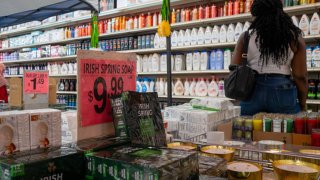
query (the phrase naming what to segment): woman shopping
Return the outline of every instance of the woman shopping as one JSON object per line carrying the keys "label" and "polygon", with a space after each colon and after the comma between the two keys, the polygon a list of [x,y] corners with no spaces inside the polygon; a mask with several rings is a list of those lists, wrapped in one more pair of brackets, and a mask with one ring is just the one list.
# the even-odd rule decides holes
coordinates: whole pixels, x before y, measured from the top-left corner
{"label": "woman shopping", "polygon": [[[257,72],[256,81],[255,86],[250,98],[240,103],[242,115],[253,115],[260,112],[275,113],[282,113],[293,114],[305,110],[307,93],[308,92],[307,81],[306,54],[306,49],[304,40],[300,29],[294,25],[290,17],[284,12],[282,3],[278,0],[254,0],[251,10],[251,13],[254,19],[248,31],[249,38],[248,43],[247,60],[250,67]],[[243,32],[237,43],[232,61],[232,64],[240,65],[242,61],[242,56],[245,40]]]}
{"label": "woman shopping", "polygon": [[5,67],[3,63],[0,63],[0,101],[3,102],[8,103],[8,99],[7,86],[7,82],[4,76]]}

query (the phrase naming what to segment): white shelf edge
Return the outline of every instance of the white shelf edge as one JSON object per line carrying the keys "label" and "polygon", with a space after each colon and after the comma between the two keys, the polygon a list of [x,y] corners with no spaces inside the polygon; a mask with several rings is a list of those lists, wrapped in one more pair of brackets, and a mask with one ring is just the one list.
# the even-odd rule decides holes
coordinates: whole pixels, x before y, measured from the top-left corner
{"label": "white shelf edge", "polygon": [[310,72],[320,72],[320,68],[308,68],[307,71]]}
{"label": "white shelf edge", "polygon": [[[68,74],[64,75],[49,75],[49,77],[75,77],[78,75],[76,74]],[[24,76],[22,75],[5,75],[5,78],[22,77]]]}
{"label": "white shelf edge", "polygon": [[5,61],[3,61],[3,64],[11,64],[28,63],[44,62],[51,61],[58,61],[65,60],[76,59],[77,56],[75,55],[71,55],[73,56],[66,56],[56,57],[40,58],[33,59],[21,60]]}
{"label": "white shelf edge", "polygon": [[55,93],[60,94],[73,95],[77,95],[77,91],[58,91]]}
{"label": "white shelf edge", "polygon": [[307,104],[311,104],[320,105],[320,100],[312,100],[308,99],[306,102]]}
{"label": "white shelf edge", "polygon": [[[175,71],[171,73],[174,75],[182,75],[186,74],[184,75],[197,74],[222,74],[229,73],[229,70],[206,70],[204,71]],[[141,72],[136,74],[140,75],[165,75],[168,73],[166,72]]]}
{"label": "white shelf edge", "polygon": [[[206,96],[202,97],[196,96],[177,96],[173,95],[172,98],[175,99],[195,99],[199,98],[197,99],[202,98],[214,98],[228,100],[234,100],[229,98],[223,97],[214,97]],[[167,98],[167,95],[160,95],[157,97],[162,98]]]}

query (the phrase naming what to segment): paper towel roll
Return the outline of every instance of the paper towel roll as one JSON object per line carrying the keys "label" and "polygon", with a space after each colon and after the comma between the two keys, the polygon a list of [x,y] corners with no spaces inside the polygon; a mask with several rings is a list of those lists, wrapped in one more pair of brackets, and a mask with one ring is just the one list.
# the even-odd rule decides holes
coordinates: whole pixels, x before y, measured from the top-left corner
{"label": "paper towel roll", "polygon": [[207,134],[207,143],[210,144],[224,144],[224,132],[218,131],[208,131]]}

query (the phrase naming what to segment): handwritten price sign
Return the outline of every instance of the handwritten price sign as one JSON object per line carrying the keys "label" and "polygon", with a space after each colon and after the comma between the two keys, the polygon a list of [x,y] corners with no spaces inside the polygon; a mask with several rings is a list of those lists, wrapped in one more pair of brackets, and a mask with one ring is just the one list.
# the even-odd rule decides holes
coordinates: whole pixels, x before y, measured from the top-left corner
{"label": "handwritten price sign", "polygon": [[136,89],[136,61],[120,60],[103,60],[85,59],[81,59],[79,65],[80,75],[79,79],[80,83],[80,87],[79,89],[81,97],[79,97],[79,106],[81,107],[80,116],[82,120],[81,122],[82,126],[87,126],[92,125],[99,124],[112,121],[112,110],[110,100],[110,98],[117,96],[123,92],[128,90],[133,91]]}
{"label": "handwritten price sign", "polygon": [[48,71],[28,71],[24,72],[24,93],[27,94],[46,94],[49,92],[49,88],[48,81],[49,83]]}

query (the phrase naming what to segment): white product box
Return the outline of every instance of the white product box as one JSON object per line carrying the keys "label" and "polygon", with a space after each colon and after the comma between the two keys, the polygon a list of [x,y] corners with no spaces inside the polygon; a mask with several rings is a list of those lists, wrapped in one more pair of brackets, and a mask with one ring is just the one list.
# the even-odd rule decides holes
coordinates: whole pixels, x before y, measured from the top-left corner
{"label": "white product box", "polygon": [[29,124],[29,118],[28,114],[19,112],[17,111],[8,111],[6,112],[1,112],[0,115],[0,155],[4,155],[11,154],[14,152],[19,151],[29,150],[30,148]]}
{"label": "white product box", "polygon": [[75,111],[68,111],[66,112],[62,112],[61,117],[62,122],[61,120],[62,137],[62,144],[70,143],[78,141],[77,140],[77,112]]}
{"label": "white product box", "polygon": [[61,144],[61,111],[52,109],[40,109],[36,110],[31,110],[25,111],[29,113],[30,119],[30,137],[31,149],[44,148],[60,146]]}

